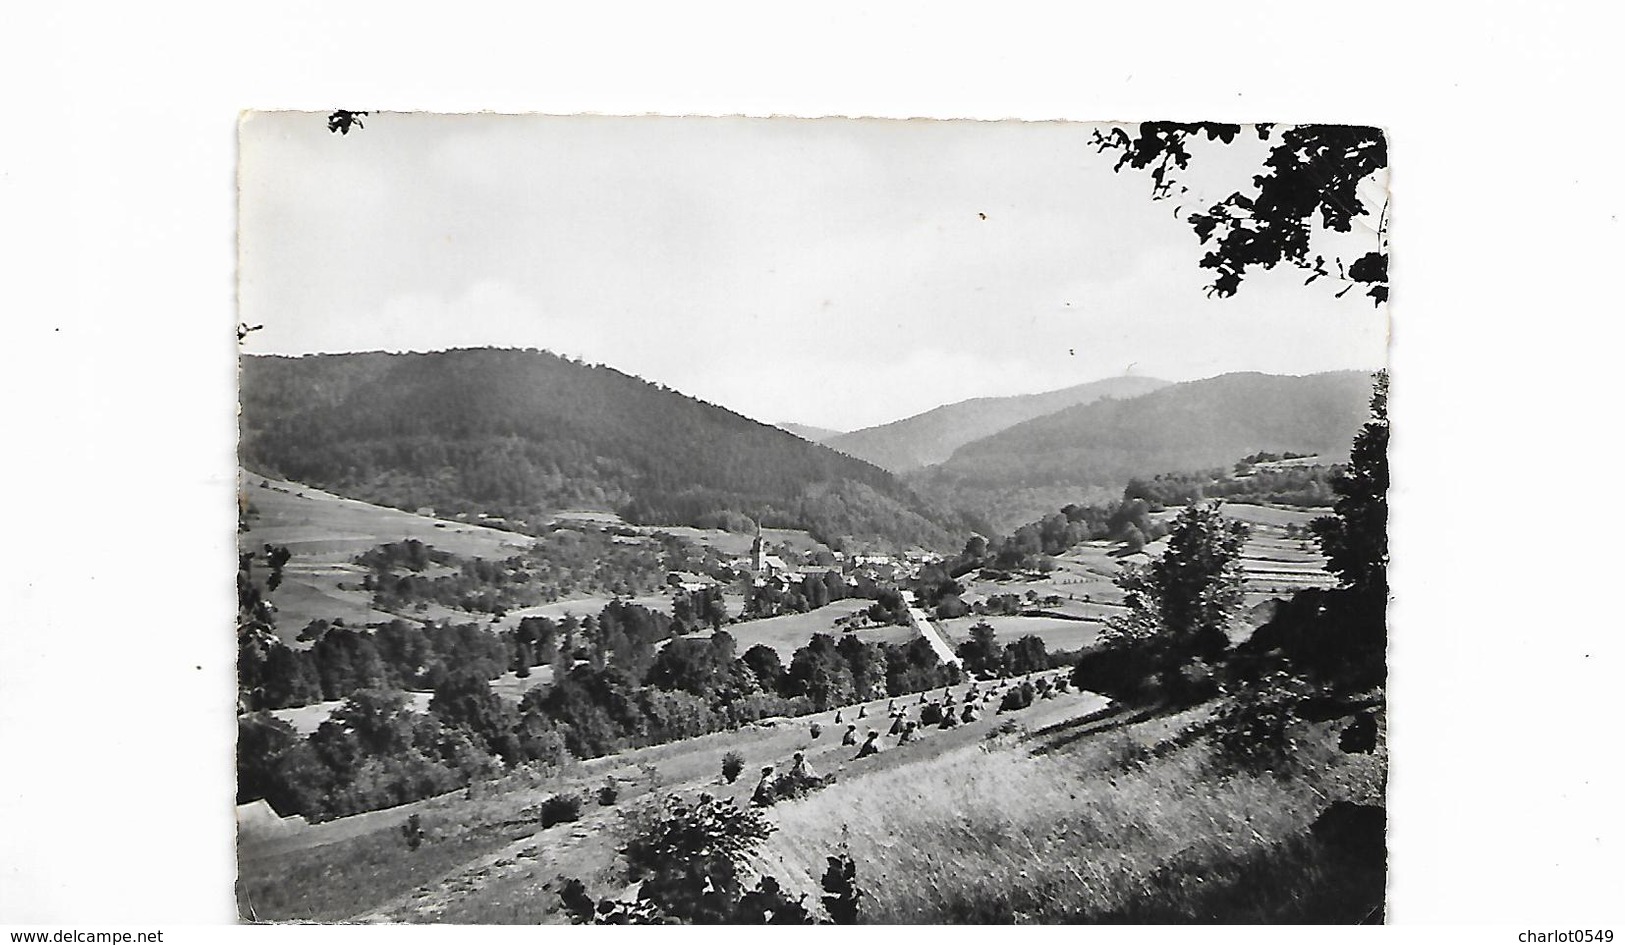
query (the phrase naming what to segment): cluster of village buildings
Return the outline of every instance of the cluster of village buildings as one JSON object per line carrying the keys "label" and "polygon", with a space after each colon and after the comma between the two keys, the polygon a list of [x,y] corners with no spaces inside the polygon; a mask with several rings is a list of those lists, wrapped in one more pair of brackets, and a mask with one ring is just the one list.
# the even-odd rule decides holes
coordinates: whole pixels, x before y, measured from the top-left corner
{"label": "cluster of village buildings", "polygon": [[[791,562],[785,556],[801,557],[786,549],[776,554],[758,532],[748,553],[727,559],[725,563],[737,575],[748,574],[754,586],[778,586],[785,589],[801,584],[807,576],[822,577],[830,571],[840,573],[850,587],[865,578],[880,584],[899,584],[918,575],[921,569],[944,560],[942,555],[917,548],[897,555],[876,552],[854,553],[820,551],[815,560]],[[615,542],[625,544],[649,544],[655,540],[643,529],[624,525],[614,513],[574,511],[558,514],[551,524],[556,526],[601,529],[610,532]],[[689,571],[674,571],[667,574],[668,587],[692,592],[728,583],[711,575]],[[463,513],[453,518],[499,528],[523,527],[525,523],[482,514],[473,516]],[[436,513],[432,507],[417,508],[417,514],[431,516]]]}
{"label": "cluster of village buildings", "polygon": [[[916,576],[927,565],[941,562],[944,557],[933,552],[914,550],[901,555],[870,553],[821,552],[815,561],[792,563],[785,560],[784,553],[774,554],[761,536],[757,535],[748,554],[729,559],[726,563],[735,574],[748,574],[754,586],[777,586],[787,589],[800,585],[808,576],[822,578],[832,570],[841,575],[849,586],[854,586],[863,578],[882,584],[897,584]],[[691,572],[672,572],[667,579],[668,586],[694,591],[724,583],[713,576]]]}

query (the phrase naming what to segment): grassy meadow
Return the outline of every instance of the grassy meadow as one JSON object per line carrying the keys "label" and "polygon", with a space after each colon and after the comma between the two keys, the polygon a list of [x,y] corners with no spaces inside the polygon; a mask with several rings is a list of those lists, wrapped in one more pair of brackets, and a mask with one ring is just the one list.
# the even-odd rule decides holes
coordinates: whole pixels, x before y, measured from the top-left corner
{"label": "grassy meadow", "polygon": [[1102,719],[1087,738],[1063,725],[1025,740],[1003,737],[817,793],[774,809],[778,827],[762,855],[762,868],[801,891],[815,892],[825,859],[837,844],[856,860],[866,923],[1255,922],[1361,921],[1382,903],[1383,870],[1349,868],[1309,836],[1309,824],[1335,799],[1381,803],[1382,759],[1339,754],[1333,733],[1323,725],[1307,732],[1289,775],[1219,773],[1206,743],[1179,734],[1205,714],[1200,710],[1125,724]]}
{"label": "grassy meadow", "polygon": [[[381,544],[415,539],[459,555],[499,560],[531,544],[525,536],[472,524],[450,522],[350,499],[307,486],[240,471],[241,488],[252,510],[248,531],[238,535],[239,549],[257,551],[267,544],[285,546],[294,554],[284,570],[284,581],[272,597],[277,611],[277,633],[287,645],[300,649],[307,645],[295,637],[311,620],[340,618],[353,627],[388,621],[394,616],[372,607],[372,594],[360,588],[366,570],[353,562],[354,557]],[[414,616],[418,619],[474,619],[433,605]]]}
{"label": "grassy meadow", "polygon": [[[766,645],[778,652],[782,660],[787,664],[797,649],[806,645],[815,634],[843,635],[843,630],[836,624],[838,620],[867,609],[873,602],[866,599],[851,598],[832,602],[821,608],[804,613],[795,613],[737,623],[724,628],[736,641],[737,651],[742,652],[758,644]],[[858,638],[868,642],[905,642],[916,635],[911,628],[888,626],[852,631]],[[708,638],[712,631],[706,630],[689,635],[695,638]]]}
{"label": "grassy meadow", "polygon": [[[804,751],[817,771],[851,780],[900,769],[977,742],[1007,717],[993,715],[950,731],[932,731],[906,747],[891,746],[877,757],[856,762],[853,747],[841,745],[836,709],[792,719],[760,724],[571,764],[561,771],[535,773],[518,770],[497,781],[410,804],[315,824],[289,834],[239,836],[240,890],[262,920],[353,920],[512,923],[561,922],[554,882],[561,875],[583,878],[605,895],[616,893],[612,870],[623,834],[622,812],[637,810],[665,791],[693,795],[703,790],[747,805],[760,765],[784,765],[795,751]],[[1047,726],[1102,707],[1104,699],[1075,692],[1062,699],[1041,701],[1013,716],[1032,726]],[[535,811],[543,799],[561,791],[589,797],[580,821],[541,828]],[[848,722],[883,728],[888,698],[863,703],[868,719],[857,720],[858,704],[840,708]],[[414,812],[420,816],[430,838],[416,851],[407,851],[399,827]],[[729,785],[720,778],[721,758],[732,751],[746,758],[745,773]],[[606,782],[619,786],[616,806],[598,807],[589,796]],[[896,700],[918,716],[917,698]],[[810,736],[812,721],[822,725],[821,737]]]}
{"label": "grassy meadow", "polygon": [[999,642],[1008,644],[1026,635],[1036,635],[1043,639],[1047,650],[1074,651],[1095,645],[1104,622],[1097,619],[1070,619],[1055,617],[1036,617],[993,615],[982,617],[972,615],[948,620],[933,620],[934,624],[953,647],[969,639],[969,628],[980,622],[986,622],[994,628]]}
{"label": "grassy meadow", "polygon": [[[1381,804],[1386,752],[1352,756],[1337,751],[1335,723],[1298,723],[1296,753],[1279,774],[1226,772],[1203,737],[1193,734],[1212,706],[1175,713],[1114,709],[1101,697],[1075,693],[939,733],[859,761],[839,742],[832,712],[608,756],[544,776],[516,772],[501,781],[385,811],[345,818],[242,846],[242,896],[260,918],[471,923],[563,922],[557,892],[562,877],[581,877],[598,896],[620,893],[616,849],[626,838],[628,818],[668,791],[691,796],[703,791],[747,804],[757,765],[782,763],[797,749],[836,783],[803,799],[779,803],[767,813],[776,828],[752,864],[816,903],[826,856],[846,852],[856,862],[862,922],[874,924],[1117,922],[1356,922],[1378,920],[1385,878],[1381,864],[1352,862],[1309,832],[1316,817],[1336,800]],[[561,791],[588,796],[606,782],[619,785],[620,800],[610,808],[586,803],[580,821],[542,828],[535,817],[541,799]],[[406,851],[399,826],[411,812],[419,814],[429,837],[418,850]],[[725,785],[717,775],[721,755],[738,750],[748,763],[740,781]],[[809,721],[821,721],[825,736],[809,740]],[[885,700],[869,704],[871,718],[883,718]]]}

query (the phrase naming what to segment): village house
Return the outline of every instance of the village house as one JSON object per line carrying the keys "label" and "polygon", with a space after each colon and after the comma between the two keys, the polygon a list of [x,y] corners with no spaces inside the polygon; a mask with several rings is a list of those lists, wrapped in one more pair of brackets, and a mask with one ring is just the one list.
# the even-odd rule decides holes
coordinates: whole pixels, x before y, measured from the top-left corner
{"label": "village house", "polygon": [[687,592],[693,592],[720,585],[718,581],[708,575],[683,571],[672,571],[667,574],[666,583],[668,587],[678,588]]}

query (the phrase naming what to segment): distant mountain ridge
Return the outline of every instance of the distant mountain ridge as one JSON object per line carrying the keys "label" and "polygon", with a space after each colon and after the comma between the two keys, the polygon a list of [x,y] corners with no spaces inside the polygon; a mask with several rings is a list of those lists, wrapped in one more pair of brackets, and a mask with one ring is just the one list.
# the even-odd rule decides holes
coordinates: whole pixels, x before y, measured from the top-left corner
{"label": "distant mountain ridge", "polygon": [[1130,478],[1230,466],[1255,451],[1313,453],[1325,464],[1346,461],[1350,442],[1367,417],[1372,377],[1365,371],[1341,371],[1303,376],[1236,373],[1170,385],[1135,398],[1081,404],[1023,422],[958,448],[947,461],[906,477],[921,488],[946,497],[962,508],[1003,523],[1051,510],[1057,496],[1082,496],[1120,490]]}
{"label": "distant mountain ridge", "polygon": [[822,443],[836,436],[843,435],[841,431],[809,425],[790,422],[779,422],[776,426],[811,442]]}
{"label": "distant mountain ridge", "polygon": [[804,527],[829,540],[844,537],[945,548],[962,539],[964,523],[956,513],[929,504],[888,472],[770,426],[604,366],[584,364],[536,350],[462,349],[424,354],[335,354],[298,357],[244,356],[241,362],[241,463],[248,468],[395,508],[435,507],[440,513],[485,512],[532,523],[560,507],[610,508],[634,522],[749,528],[746,517],[767,526]]}
{"label": "distant mountain ridge", "polygon": [[899,474],[944,462],[962,446],[1031,419],[1105,398],[1132,398],[1165,387],[1169,382],[1153,378],[1123,376],[1089,382],[1058,390],[1027,395],[976,398],[942,406],[908,418],[835,436],[823,441],[829,447]]}

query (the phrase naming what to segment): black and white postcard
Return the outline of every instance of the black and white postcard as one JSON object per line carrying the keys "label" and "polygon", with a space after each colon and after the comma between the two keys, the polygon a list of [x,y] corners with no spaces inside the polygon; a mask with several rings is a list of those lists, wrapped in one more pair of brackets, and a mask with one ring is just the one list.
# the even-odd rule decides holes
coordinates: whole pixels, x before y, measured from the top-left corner
{"label": "black and white postcard", "polygon": [[1387,876],[1388,142],[1381,128],[1327,124],[1132,123],[450,114],[361,111],[244,113],[239,127],[238,908],[243,921],[513,924],[1383,923]]}

